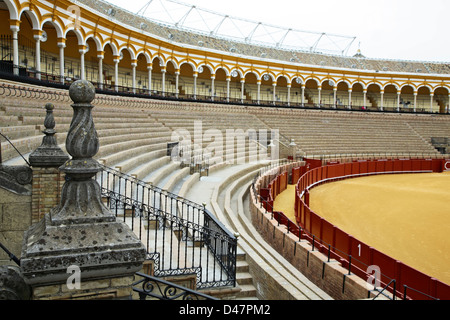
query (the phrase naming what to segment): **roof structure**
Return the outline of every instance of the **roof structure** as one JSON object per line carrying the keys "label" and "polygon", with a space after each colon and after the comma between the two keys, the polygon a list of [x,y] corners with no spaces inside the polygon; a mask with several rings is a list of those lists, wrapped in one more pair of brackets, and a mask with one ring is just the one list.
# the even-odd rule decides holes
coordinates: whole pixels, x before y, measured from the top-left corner
{"label": "roof structure", "polygon": [[149,19],[157,23],[177,28],[180,30],[203,34],[214,37],[226,39],[249,44],[291,50],[296,50],[317,53],[321,53],[347,56],[349,50],[357,37],[351,36],[301,30],[278,26],[223,14],[206,9],[184,3],[177,0],[149,0],[136,14]]}

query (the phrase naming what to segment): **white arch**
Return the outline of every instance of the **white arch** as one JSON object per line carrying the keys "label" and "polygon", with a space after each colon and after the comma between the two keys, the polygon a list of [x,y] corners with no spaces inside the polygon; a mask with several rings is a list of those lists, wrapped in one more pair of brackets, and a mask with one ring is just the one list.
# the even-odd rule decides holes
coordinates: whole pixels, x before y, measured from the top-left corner
{"label": "white arch", "polygon": [[82,34],[81,33],[78,29],[72,27],[72,28],[67,29],[65,33],[64,34],[64,38],[68,39],[67,38],[67,34],[71,31],[73,31],[77,37],[78,43],[78,45],[85,45],[86,43],[84,39]]}
{"label": "white arch", "polygon": [[35,12],[27,9],[23,9],[19,14],[19,19],[23,16],[21,15],[26,13],[30,19],[32,23],[32,26],[33,30],[42,30],[39,22],[39,18],[37,17]]}
{"label": "white arch", "polygon": [[98,51],[103,51],[102,45],[100,41],[97,37],[94,37],[96,36],[92,34],[88,36],[87,37],[85,40],[86,45],[89,39],[92,39],[96,45],[97,52]]}
{"label": "white arch", "polygon": [[10,14],[10,20],[19,20],[19,12],[18,12],[15,4],[13,0],[4,0],[4,2],[6,5]]}
{"label": "white arch", "polygon": [[49,18],[43,20],[40,27],[42,31],[44,26],[47,22],[53,25],[55,29],[57,34],[57,38],[62,38],[63,36],[63,29],[57,21],[53,21],[51,17],[47,17]]}

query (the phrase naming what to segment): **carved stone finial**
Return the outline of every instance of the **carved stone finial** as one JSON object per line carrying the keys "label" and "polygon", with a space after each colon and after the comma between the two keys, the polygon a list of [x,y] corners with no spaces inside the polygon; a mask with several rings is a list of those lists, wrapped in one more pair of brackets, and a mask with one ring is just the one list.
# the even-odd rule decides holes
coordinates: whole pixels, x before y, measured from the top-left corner
{"label": "carved stone finial", "polygon": [[93,159],[99,149],[99,141],[92,116],[92,109],[95,107],[89,103],[95,99],[95,87],[89,82],[85,80],[78,80],[72,84],[69,90],[69,94],[74,102],[72,106],[74,113],[71,125],[66,140],[66,148],[68,153],[72,156],[72,160],[66,162],[61,170],[75,180],[83,179],[94,176],[101,169],[97,161]]}
{"label": "carved stone finial", "polygon": [[67,182],[63,186],[60,206],[51,210],[51,219],[53,224],[87,223],[92,222],[112,221],[116,219],[104,205],[101,200],[101,192],[100,187],[96,181],[91,178],[101,170],[99,163],[93,158],[99,149],[99,142],[91,111],[95,107],[89,103],[95,98],[95,88],[91,83],[85,80],[80,80],[73,83],[68,91],[75,104],[71,104],[74,111],[73,117],[66,141],[66,148],[72,159],[68,160],[64,165],[60,167],[60,170],[66,173],[66,178]]}
{"label": "carved stone finial", "polygon": [[56,131],[54,130],[55,126],[55,122],[53,114],[54,104],[48,103],[45,107],[47,112],[46,117],[44,121],[45,130],[43,132],[45,135],[42,142],[41,146],[37,148],[34,152],[30,154],[29,159],[30,164],[34,167],[59,167],[69,159],[68,155],[64,153],[58,145],[55,137]]}
{"label": "carved stone finial", "polygon": [[141,269],[146,256],[146,250],[143,244],[125,223],[117,220],[113,213],[101,201],[101,189],[94,177],[102,168],[93,158],[99,149],[99,141],[92,116],[92,102],[95,97],[95,90],[92,84],[81,79],[71,85],[69,92],[74,102],[72,106],[74,111],[73,117],[66,141],[66,148],[72,158],[59,168],[67,175],[61,194],[60,204],[52,209],[40,222],[32,226],[25,232],[21,264],[22,271],[27,283],[33,286],[46,286],[50,283],[67,283],[67,268],[73,265],[79,266],[82,272],[82,281],[110,278],[129,277]]}
{"label": "carved stone finial", "polygon": [[69,95],[72,100],[77,104],[90,104],[95,98],[95,88],[92,83],[86,80],[78,80],[71,85],[69,89]]}

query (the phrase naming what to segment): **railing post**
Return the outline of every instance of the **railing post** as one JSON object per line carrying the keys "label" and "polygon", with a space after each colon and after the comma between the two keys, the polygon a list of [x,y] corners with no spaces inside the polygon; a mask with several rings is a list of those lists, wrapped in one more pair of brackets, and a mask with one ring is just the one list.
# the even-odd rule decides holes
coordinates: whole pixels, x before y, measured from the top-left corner
{"label": "railing post", "polygon": [[348,275],[351,275],[351,263],[352,257],[353,256],[349,255],[349,261],[348,272],[349,270]]}

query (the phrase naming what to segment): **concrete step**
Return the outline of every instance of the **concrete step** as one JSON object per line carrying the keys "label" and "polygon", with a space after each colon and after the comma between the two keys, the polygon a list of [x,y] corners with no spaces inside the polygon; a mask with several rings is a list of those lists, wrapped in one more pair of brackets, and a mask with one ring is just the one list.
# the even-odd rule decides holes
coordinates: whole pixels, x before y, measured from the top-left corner
{"label": "concrete step", "polygon": [[247,272],[240,272],[236,273],[236,279],[238,284],[240,285],[244,285],[253,284],[253,280],[251,274]]}

